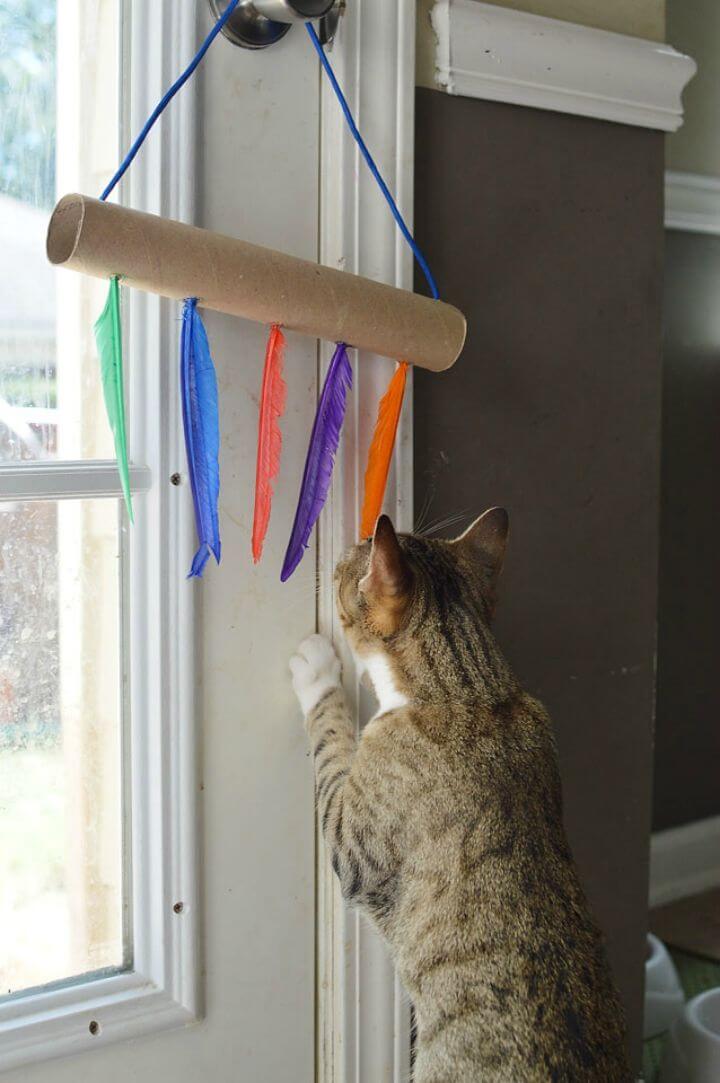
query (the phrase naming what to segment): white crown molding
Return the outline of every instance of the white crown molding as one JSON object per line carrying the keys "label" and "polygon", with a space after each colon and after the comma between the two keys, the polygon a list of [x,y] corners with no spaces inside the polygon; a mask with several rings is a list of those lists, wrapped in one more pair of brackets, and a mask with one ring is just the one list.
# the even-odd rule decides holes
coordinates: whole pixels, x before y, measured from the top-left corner
{"label": "white crown molding", "polygon": [[518,11],[472,0],[436,0],[430,16],[436,37],[436,84],[448,93],[561,112],[665,131],[676,131],[683,122],[682,90],[697,71],[695,61],[667,45]]}
{"label": "white crown molding", "polygon": [[720,235],[720,179],[697,174],[669,171],[665,177],[665,227],[669,229],[716,235]]}
{"label": "white crown molding", "polygon": [[720,885],[720,816],[695,822],[654,834],[651,838],[649,903],[651,907],[662,905]]}

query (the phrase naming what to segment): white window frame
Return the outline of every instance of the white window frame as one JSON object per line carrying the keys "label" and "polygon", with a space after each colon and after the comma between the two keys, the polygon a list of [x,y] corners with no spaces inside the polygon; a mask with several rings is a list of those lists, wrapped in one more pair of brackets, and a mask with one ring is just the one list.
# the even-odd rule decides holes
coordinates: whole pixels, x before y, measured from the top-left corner
{"label": "white window frame", "polygon": [[[126,575],[122,588],[124,606],[128,601],[124,681],[128,706],[130,782],[125,789],[129,812],[133,964],[126,972],[15,996],[0,1003],[0,1070],[91,1049],[126,1038],[190,1023],[201,1015],[198,944],[199,901],[197,808],[199,788],[196,732],[194,611],[196,586],[185,579],[193,551],[192,501],[186,479],[177,368],[171,361],[178,355],[178,305],[128,290],[129,328],[125,350],[130,391],[129,444],[133,463],[130,480],[136,499],[136,525],[123,533]],[[129,43],[130,63],[122,82],[129,105],[127,127],[136,132],[197,44],[196,4],[124,0],[124,42]],[[130,206],[179,219],[193,221],[195,174],[195,106],[192,82],[177,98],[136,161],[125,183],[123,198]],[[122,492],[114,461],[15,464],[0,468],[0,500],[121,498]],[[179,472],[179,486],[169,479]]]}

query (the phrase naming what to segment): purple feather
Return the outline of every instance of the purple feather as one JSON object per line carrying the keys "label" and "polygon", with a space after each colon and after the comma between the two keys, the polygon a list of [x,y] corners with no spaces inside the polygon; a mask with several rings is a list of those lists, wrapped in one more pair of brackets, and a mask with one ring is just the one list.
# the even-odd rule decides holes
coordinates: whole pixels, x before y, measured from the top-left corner
{"label": "purple feather", "polygon": [[346,408],[347,391],[352,387],[352,372],[345,344],[339,343],[331,362],[319,401],[307,456],[295,519],[281,574],[281,582],[287,581],[301,562],[313,528],[327,499],[333,468]]}

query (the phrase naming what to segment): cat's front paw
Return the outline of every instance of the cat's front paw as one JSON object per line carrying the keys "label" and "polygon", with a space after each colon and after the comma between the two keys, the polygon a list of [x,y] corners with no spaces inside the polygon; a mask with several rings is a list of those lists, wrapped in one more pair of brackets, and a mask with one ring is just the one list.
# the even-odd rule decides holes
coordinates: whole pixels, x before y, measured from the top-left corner
{"label": "cat's front paw", "polygon": [[328,692],[340,687],[341,664],[333,646],[327,638],[317,633],[304,640],[290,660],[293,688],[299,701],[303,714],[307,717],[313,709]]}

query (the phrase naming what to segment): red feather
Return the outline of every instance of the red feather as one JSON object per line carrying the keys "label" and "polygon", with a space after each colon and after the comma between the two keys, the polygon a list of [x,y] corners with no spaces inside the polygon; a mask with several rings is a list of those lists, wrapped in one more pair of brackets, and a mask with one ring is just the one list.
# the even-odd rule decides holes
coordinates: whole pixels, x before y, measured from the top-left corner
{"label": "red feather", "polygon": [[398,425],[403,403],[408,365],[401,361],[379,405],[376,425],[369,453],[365,479],[365,491],[362,515],[361,538],[366,539],[373,536],[377,520],[381,514],[394,447]]}
{"label": "red feather", "polygon": [[285,410],[286,398],[286,386],[282,374],[285,344],[285,339],[279,326],[272,325],[266,355],[259,415],[255,502],[252,541],[253,561],[258,564],[262,555],[263,545],[269,524],[273,494],[272,480],[278,475],[282,446],[282,435],[278,423]]}

